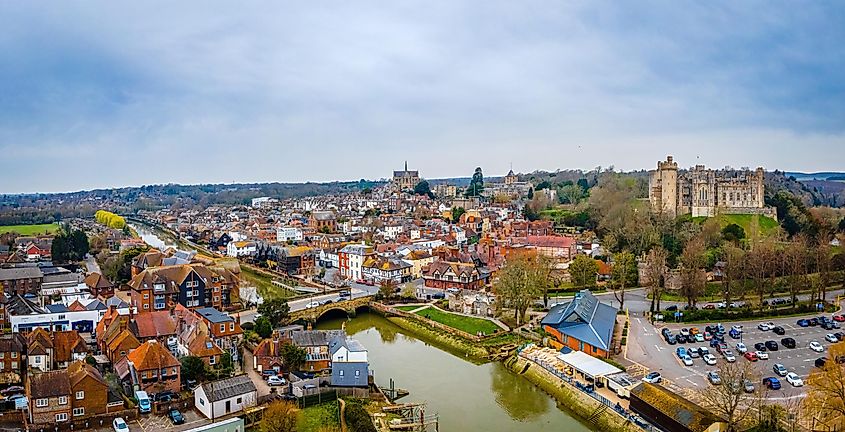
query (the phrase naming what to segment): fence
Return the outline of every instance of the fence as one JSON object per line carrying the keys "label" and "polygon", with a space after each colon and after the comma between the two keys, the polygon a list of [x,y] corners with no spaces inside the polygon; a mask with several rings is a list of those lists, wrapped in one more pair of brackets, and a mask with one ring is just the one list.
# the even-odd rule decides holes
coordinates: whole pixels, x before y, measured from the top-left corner
{"label": "fence", "polygon": [[572,387],[589,396],[603,405],[611,409],[618,415],[624,419],[638,426],[645,431],[658,431],[660,430],[646,423],[632,412],[625,409],[617,403],[614,403],[600,394],[595,393],[592,385],[585,385],[557,369],[555,366],[543,360],[524,352],[524,349],[532,344],[522,345],[518,350],[519,356],[541,367],[548,372],[568,384]]}
{"label": "fence", "polygon": [[33,432],[77,431],[88,430],[96,428],[110,428],[112,422],[115,418],[120,417],[127,421],[135,419],[139,416],[137,409],[124,409],[126,410],[115,411],[103,414],[96,415],[83,419],[71,420],[66,422],[43,424],[34,424],[28,425],[27,430]]}

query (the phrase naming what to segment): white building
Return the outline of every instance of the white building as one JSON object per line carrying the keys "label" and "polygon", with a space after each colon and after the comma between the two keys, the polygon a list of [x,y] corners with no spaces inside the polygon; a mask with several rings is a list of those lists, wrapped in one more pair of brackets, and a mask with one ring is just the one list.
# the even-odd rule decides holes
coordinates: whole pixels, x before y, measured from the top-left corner
{"label": "white building", "polygon": [[207,382],[196,388],[194,392],[195,406],[203,415],[210,419],[222,417],[257,405],[257,389],[248,375],[245,374],[212,382]]}
{"label": "white building", "polygon": [[385,239],[392,240],[396,239],[403,231],[403,225],[390,225],[383,228],[383,235]]}
{"label": "white building", "polygon": [[346,338],[343,342],[334,347],[332,354],[332,363],[345,362],[368,362],[368,352],[356,339]]}
{"label": "white building", "polygon": [[273,198],[269,197],[261,197],[257,198],[253,198],[251,202],[253,208],[265,208],[270,207],[278,203],[278,199]]}
{"label": "white building", "polygon": [[227,255],[231,257],[235,257],[248,256],[255,254],[257,247],[255,243],[250,241],[231,241],[227,246]]}
{"label": "white building", "polygon": [[277,229],[276,236],[278,242],[297,241],[301,241],[304,239],[302,230],[296,227],[281,227]]}

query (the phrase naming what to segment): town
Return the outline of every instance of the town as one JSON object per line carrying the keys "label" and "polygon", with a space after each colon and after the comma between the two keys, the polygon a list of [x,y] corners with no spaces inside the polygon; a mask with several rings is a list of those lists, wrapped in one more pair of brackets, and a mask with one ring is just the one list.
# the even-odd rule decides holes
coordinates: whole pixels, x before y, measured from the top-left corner
{"label": "town", "polygon": [[[390,328],[477,364],[498,364],[526,384],[543,390],[584,422],[609,431],[710,431],[754,427],[772,431],[788,423],[813,431],[820,424],[835,426],[844,419],[835,400],[845,362],[843,295],[845,214],[838,208],[806,205],[787,188],[799,183],[779,172],[739,169],[680,168],[671,155],[646,174],[606,171],[516,174],[487,179],[478,167],[468,180],[427,180],[406,164],[388,180],[356,185],[345,191],[291,198],[255,196],[246,204],[162,205],[160,197],[142,192],[129,198],[83,197],[78,201],[97,203],[97,212],[40,225],[1,226],[0,276],[3,335],[1,339],[3,428],[35,430],[229,430],[255,427],[264,430],[439,430],[450,418],[438,409],[455,401],[418,398],[418,382],[404,381],[382,352],[385,335],[375,341],[358,323],[373,319],[380,333]],[[454,371],[440,369],[430,381],[449,380]]]}

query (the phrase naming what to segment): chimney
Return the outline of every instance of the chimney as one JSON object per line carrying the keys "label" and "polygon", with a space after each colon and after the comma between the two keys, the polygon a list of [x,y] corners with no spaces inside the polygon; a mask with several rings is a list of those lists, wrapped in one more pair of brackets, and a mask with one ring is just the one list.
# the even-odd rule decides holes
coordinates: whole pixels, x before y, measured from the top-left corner
{"label": "chimney", "polygon": [[134,323],[135,322],[134,311],[134,307],[130,305],[128,309],[129,309],[129,316],[130,322]]}

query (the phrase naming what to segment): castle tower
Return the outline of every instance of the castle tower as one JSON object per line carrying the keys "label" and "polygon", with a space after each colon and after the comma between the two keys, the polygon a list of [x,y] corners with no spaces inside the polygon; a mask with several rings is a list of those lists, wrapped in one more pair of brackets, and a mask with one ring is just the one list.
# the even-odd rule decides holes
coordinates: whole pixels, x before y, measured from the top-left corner
{"label": "castle tower", "polygon": [[662,212],[672,217],[677,216],[678,196],[677,186],[678,170],[677,163],[673,161],[673,157],[670,154],[665,161],[658,161],[656,170],[651,172],[649,184],[649,199],[653,210]]}

